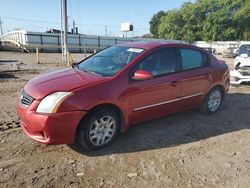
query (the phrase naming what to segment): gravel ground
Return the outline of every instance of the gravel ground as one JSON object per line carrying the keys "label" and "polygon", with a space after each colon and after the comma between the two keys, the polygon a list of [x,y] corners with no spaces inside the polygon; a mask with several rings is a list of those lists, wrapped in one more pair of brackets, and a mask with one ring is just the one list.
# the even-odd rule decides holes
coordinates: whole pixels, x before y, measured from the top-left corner
{"label": "gravel ground", "polygon": [[[110,146],[102,150],[93,152],[81,152],[72,146],[61,145],[49,146],[38,144],[24,135],[19,126],[19,120],[15,107],[18,93],[27,80],[41,73],[59,69],[65,67],[60,63],[61,55],[52,53],[40,55],[40,64],[35,64],[35,54],[26,54],[11,52],[0,52],[0,183],[0,187],[238,187],[247,188],[250,184],[250,93],[250,86],[231,87],[229,92],[219,112],[213,115],[206,116],[195,110],[191,110],[154,120],[134,126],[126,134],[122,135]],[[77,61],[83,58],[83,54],[73,54],[73,59]],[[231,68],[233,59],[225,59]],[[7,65],[1,65],[4,60],[8,61]],[[10,60],[17,61],[14,66]]]}

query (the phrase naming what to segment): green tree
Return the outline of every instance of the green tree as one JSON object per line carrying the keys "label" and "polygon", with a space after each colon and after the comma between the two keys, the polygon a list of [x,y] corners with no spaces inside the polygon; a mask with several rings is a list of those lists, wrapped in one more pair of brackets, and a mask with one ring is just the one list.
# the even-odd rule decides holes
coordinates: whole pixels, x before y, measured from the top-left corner
{"label": "green tree", "polygon": [[150,26],[150,31],[152,35],[153,33],[153,36],[158,38],[159,37],[158,34],[158,27],[160,23],[161,17],[165,16],[166,15],[164,11],[161,11],[153,15],[152,19],[151,17]]}
{"label": "green tree", "polygon": [[[167,16],[163,16],[161,19],[160,25],[158,27],[158,36],[161,38],[178,40],[182,40],[182,35],[181,30],[184,25],[184,20],[183,20],[179,11],[168,11],[167,14]],[[168,24],[165,24],[166,23]]]}
{"label": "green tree", "polygon": [[[194,3],[185,3],[178,9],[168,11],[163,14],[159,14],[157,18],[155,14],[151,20],[150,25],[152,29],[151,33],[158,37],[166,39],[180,40],[184,40],[190,42],[200,40],[210,41],[214,41],[239,40],[250,40],[250,0],[198,0]],[[157,25],[155,21],[151,21],[157,19]]]}
{"label": "green tree", "polygon": [[244,6],[236,12],[233,18],[237,32],[237,38],[240,40],[250,40],[250,0],[249,0],[245,2],[246,3],[242,5]]}

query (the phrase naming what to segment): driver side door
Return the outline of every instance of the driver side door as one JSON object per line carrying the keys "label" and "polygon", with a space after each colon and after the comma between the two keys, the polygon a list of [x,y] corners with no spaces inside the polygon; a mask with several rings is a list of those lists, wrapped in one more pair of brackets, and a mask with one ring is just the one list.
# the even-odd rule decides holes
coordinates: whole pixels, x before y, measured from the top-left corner
{"label": "driver side door", "polygon": [[180,63],[177,48],[165,48],[156,51],[151,54],[145,58],[134,67],[132,71],[132,76],[136,70],[142,70],[147,71],[152,74],[153,78],[148,80],[138,81],[131,80],[130,85],[130,90],[133,91],[130,95],[130,122],[134,123],[137,122],[155,117],[161,116],[168,113],[177,111],[179,110],[179,106],[181,90],[181,73],[179,72],[180,68]]}

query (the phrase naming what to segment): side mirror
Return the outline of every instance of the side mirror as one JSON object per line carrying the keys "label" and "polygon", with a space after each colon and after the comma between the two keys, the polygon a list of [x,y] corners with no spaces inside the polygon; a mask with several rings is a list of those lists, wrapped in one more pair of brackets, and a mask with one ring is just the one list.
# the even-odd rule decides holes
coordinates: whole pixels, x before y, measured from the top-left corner
{"label": "side mirror", "polygon": [[248,57],[248,54],[244,53],[239,55],[241,56],[239,57],[246,58]]}
{"label": "side mirror", "polygon": [[72,62],[71,65],[71,67],[75,67],[78,63],[79,62]]}
{"label": "side mirror", "polygon": [[152,79],[153,77],[151,73],[147,71],[143,70],[138,70],[133,74],[135,75],[131,78],[134,80],[139,81]]}

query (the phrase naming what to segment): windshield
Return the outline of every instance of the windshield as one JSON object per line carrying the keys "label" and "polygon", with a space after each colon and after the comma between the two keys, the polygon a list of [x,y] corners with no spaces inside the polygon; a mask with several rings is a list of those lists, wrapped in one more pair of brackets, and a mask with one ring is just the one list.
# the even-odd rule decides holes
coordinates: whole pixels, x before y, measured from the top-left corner
{"label": "windshield", "polygon": [[92,74],[96,74],[105,77],[110,77],[114,75],[135,58],[144,51],[144,49],[127,47],[116,46],[112,46],[96,54],[85,60],[84,60],[77,65],[77,68],[83,71],[88,72]]}

